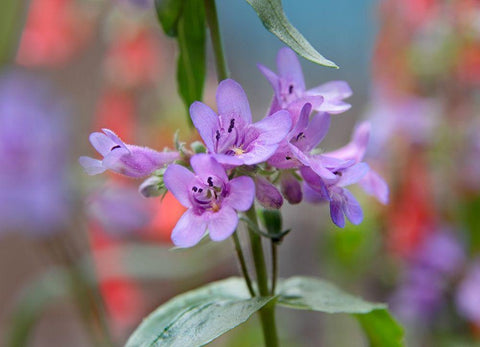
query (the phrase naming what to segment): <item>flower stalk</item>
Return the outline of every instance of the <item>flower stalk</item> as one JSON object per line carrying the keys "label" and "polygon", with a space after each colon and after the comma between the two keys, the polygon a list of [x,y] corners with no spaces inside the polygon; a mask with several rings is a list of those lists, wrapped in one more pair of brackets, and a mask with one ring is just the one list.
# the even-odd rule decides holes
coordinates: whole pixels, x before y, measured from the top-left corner
{"label": "flower stalk", "polygon": [[210,32],[211,39],[214,52],[217,76],[219,82],[223,80],[228,78],[229,73],[224,52],[218,20],[218,18],[215,0],[204,0],[205,12],[208,25]]}

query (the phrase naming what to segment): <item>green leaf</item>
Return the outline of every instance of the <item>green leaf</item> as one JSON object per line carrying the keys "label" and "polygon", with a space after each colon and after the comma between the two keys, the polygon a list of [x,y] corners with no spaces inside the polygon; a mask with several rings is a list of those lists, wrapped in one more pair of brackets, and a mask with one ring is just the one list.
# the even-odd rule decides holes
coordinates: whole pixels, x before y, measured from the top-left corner
{"label": "green leaf", "polygon": [[385,304],[368,302],[360,298],[351,295],[341,290],[329,282],[318,279],[306,277],[293,277],[280,283],[278,294],[278,305],[296,309],[310,310],[328,313],[347,313],[352,314],[358,319],[368,338],[372,347],[399,347],[403,346],[403,330],[388,312]]}
{"label": "green leaf", "polygon": [[0,18],[0,65],[4,64],[11,60],[15,50],[21,29],[23,19],[21,13],[27,7],[26,1],[16,0],[3,0],[1,5]]}
{"label": "green leaf", "polygon": [[206,58],[205,54],[206,34],[205,12],[202,0],[185,0],[183,6],[183,11],[178,23],[178,36],[179,54],[177,64],[177,78],[179,93],[187,109],[187,113],[187,117],[191,125],[191,120],[188,114],[188,110],[191,104],[195,101],[202,100],[203,90],[206,73]]}
{"label": "green leaf", "polygon": [[371,347],[400,347],[404,345],[403,340],[403,329],[394,319],[386,309],[375,310],[367,314],[359,315],[355,315],[368,338]]}
{"label": "green leaf", "polygon": [[155,0],[155,7],[158,19],[166,35],[173,37],[177,37],[177,26],[182,10],[182,0]]}
{"label": "green leaf", "polygon": [[283,9],[281,0],[245,0],[251,5],[258,15],[266,29],[278,37],[278,38],[303,57],[317,64],[332,67],[339,68],[336,64],[322,56],[308,41],[289,21],[284,12]]}
{"label": "green leaf", "polygon": [[237,277],[233,277],[228,279],[212,283],[175,297],[161,306],[147,317],[130,337],[126,345],[127,347],[148,346],[166,346],[171,347],[202,346],[244,322],[253,314],[274,298],[272,297],[250,297],[243,279]]}
{"label": "green leaf", "polygon": [[53,269],[38,277],[27,287],[20,293],[12,312],[9,329],[7,333],[7,346],[12,347],[22,347],[27,345],[30,335],[35,324],[47,306],[55,299],[69,295],[68,276],[67,272],[62,269]]}

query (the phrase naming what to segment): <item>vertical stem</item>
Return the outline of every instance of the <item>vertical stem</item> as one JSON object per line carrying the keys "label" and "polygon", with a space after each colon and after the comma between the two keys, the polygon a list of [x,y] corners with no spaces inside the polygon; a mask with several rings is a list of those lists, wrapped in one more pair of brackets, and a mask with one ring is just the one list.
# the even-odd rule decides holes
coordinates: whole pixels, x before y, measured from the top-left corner
{"label": "vertical stem", "polygon": [[[269,296],[270,294],[268,286],[268,276],[262,244],[260,236],[249,227],[248,227],[252,252],[255,267],[257,275],[257,280],[260,296]],[[259,311],[264,337],[266,347],[279,347],[277,331],[276,330],[274,306],[273,304],[268,304]],[[247,217],[251,220],[254,225],[258,228],[258,223],[254,205],[246,212]]]}
{"label": "vertical stem", "polygon": [[235,231],[232,236],[239,261],[241,268],[242,273],[245,279],[250,295],[253,297],[255,296],[255,292],[253,289],[251,278],[250,278],[246,264],[243,252],[240,243],[237,233],[237,231]]}
{"label": "vertical stem", "polygon": [[277,244],[272,238],[271,243],[271,249],[272,269],[272,278],[270,294],[273,295],[271,296],[275,295],[276,284],[278,275],[278,265],[277,248]]}
{"label": "vertical stem", "polygon": [[229,74],[226,61],[221,37],[215,0],[204,0],[205,8],[205,12],[207,21],[210,31],[210,35],[214,52],[215,58],[216,68],[217,74],[217,78],[219,82],[227,78]]}

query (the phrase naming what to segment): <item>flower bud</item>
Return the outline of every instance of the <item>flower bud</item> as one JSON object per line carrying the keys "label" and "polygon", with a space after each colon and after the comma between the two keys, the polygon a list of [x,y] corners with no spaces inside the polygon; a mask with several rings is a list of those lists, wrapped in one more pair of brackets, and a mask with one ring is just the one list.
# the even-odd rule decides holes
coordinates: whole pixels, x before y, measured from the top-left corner
{"label": "flower bud", "polygon": [[281,190],[283,195],[287,201],[291,204],[297,204],[301,202],[303,197],[302,191],[300,183],[294,175],[290,173],[286,172],[282,174],[280,182],[281,186]]}
{"label": "flower bud", "polygon": [[276,187],[266,179],[262,177],[255,178],[255,183],[256,197],[260,204],[264,207],[270,209],[279,209],[283,204],[283,200],[282,196]]}

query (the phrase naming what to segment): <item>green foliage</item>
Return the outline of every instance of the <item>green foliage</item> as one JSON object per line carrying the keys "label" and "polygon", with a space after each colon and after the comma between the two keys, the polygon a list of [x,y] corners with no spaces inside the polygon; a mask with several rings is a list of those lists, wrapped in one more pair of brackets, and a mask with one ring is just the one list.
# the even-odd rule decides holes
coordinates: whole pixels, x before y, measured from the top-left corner
{"label": "green foliage", "polygon": [[480,210],[480,195],[466,199],[464,200],[460,206],[460,217],[463,222],[466,229],[468,233],[469,242],[468,243],[472,254],[477,254],[480,250],[480,219],[478,215]]}
{"label": "green foliage", "polygon": [[170,347],[199,346],[205,345],[214,339],[244,322],[253,314],[270,301],[274,297],[259,297],[251,298],[247,290],[244,279],[234,277],[228,279],[212,283],[198,289],[193,290],[172,299],[160,307],[148,316],[130,337],[127,343],[126,347],[143,346],[166,346]]}
{"label": "green foliage", "polygon": [[325,281],[313,278],[303,277],[293,277],[282,282],[279,287],[278,305],[296,309],[310,310],[328,313],[345,313],[354,314],[359,321],[367,336],[372,347],[399,347],[403,346],[403,330],[395,321],[387,310],[385,304],[368,302],[344,292],[333,285]]}
{"label": "green foliage", "polygon": [[355,315],[369,340],[371,347],[400,347],[404,345],[403,340],[403,329],[393,318],[386,309],[381,310],[375,310],[367,314],[361,315]]}
{"label": "green foliage", "polygon": [[20,23],[22,18],[21,13],[25,6],[25,1],[17,0],[2,0],[0,15],[0,65],[9,61],[15,49],[16,42],[18,38],[16,34],[18,33],[22,23]]}
{"label": "green foliage", "polygon": [[182,10],[182,0],[155,0],[155,7],[158,19],[166,35],[173,37],[177,37],[177,26]]}
{"label": "green foliage", "polygon": [[283,9],[281,0],[245,0],[254,8],[266,29],[268,30],[300,55],[305,58],[317,64],[332,67],[339,68],[336,64],[322,56],[308,41],[289,21],[286,16]]}
{"label": "green foliage", "polygon": [[6,346],[11,347],[21,347],[26,346],[34,326],[47,306],[55,299],[69,295],[68,276],[67,272],[62,269],[53,269],[48,272],[35,279],[26,289],[21,292],[12,311],[10,327],[7,333],[7,337]]}
{"label": "green foliage", "polygon": [[177,25],[178,35],[179,54],[177,64],[177,80],[179,93],[187,109],[187,119],[191,122],[188,112],[189,106],[195,101],[202,100],[203,90],[206,73],[206,59],[205,55],[206,33],[205,11],[202,0],[185,0],[182,13]]}

